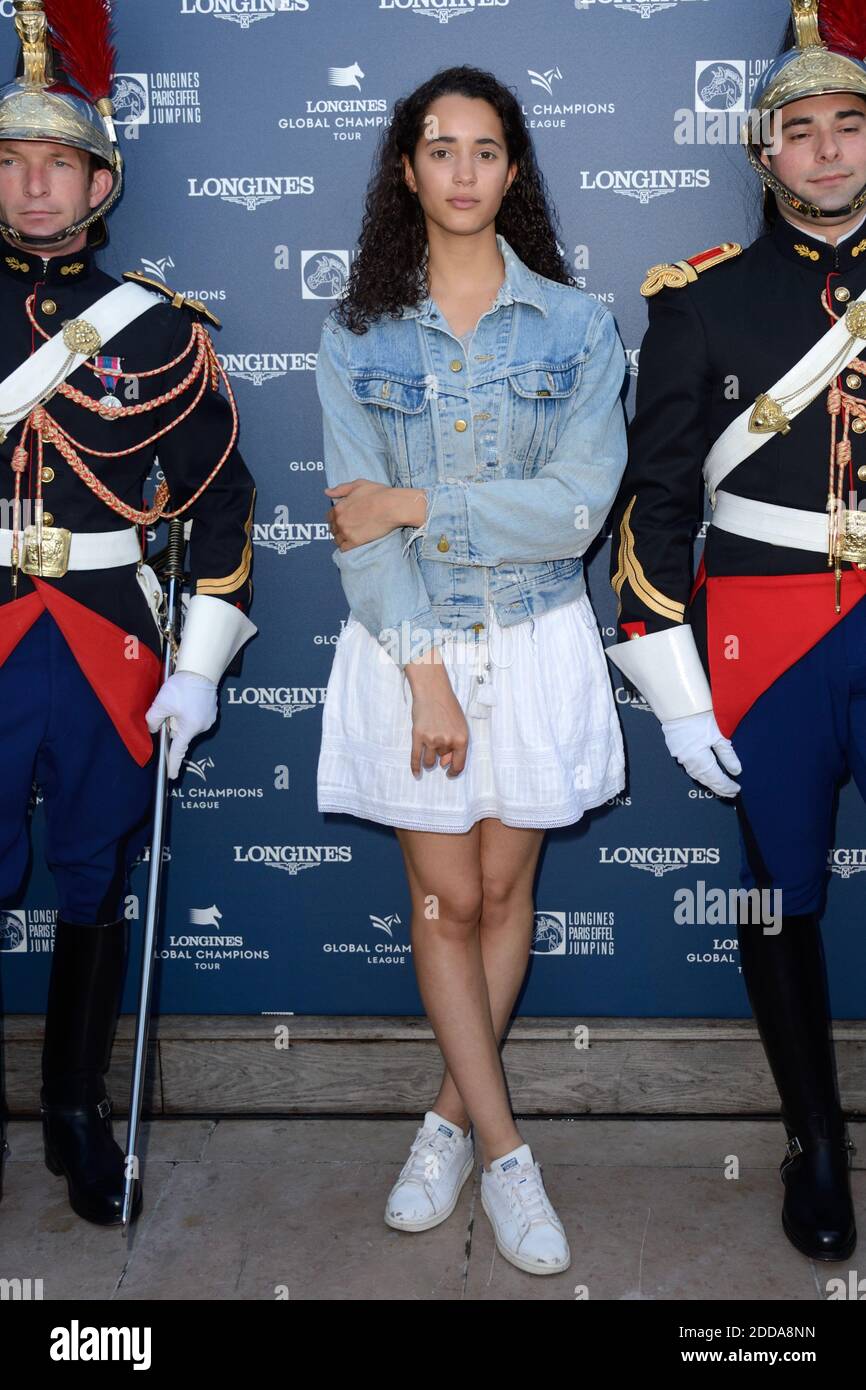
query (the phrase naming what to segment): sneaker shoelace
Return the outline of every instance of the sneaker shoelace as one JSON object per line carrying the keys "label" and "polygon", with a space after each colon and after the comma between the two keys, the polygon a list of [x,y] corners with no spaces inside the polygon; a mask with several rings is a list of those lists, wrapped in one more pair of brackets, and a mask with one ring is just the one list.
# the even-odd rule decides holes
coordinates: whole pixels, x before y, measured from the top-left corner
{"label": "sneaker shoelace", "polygon": [[557,1226],[555,1215],[543,1186],[539,1172],[535,1165],[523,1164],[506,1179],[508,1200],[512,1211],[517,1218],[523,1234],[533,1225],[547,1223]]}
{"label": "sneaker shoelace", "polygon": [[410,1154],[400,1174],[400,1180],[419,1181],[425,1186],[439,1178],[444,1167],[443,1160],[449,1159],[460,1139],[456,1132],[450,1138],[437,1129],[432,1131],[421,1128],[411,1147]]}

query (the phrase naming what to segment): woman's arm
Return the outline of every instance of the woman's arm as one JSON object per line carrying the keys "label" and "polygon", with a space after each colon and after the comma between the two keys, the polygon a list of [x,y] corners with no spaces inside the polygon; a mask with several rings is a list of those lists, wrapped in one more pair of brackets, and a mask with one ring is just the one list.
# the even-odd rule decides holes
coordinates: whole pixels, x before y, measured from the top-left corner
{"label": "woman's arm", "polygon": [[[441,645],[446,635],[436,618],[414,553],[403,555],[400,531],[392,531],[378,539],[346,549],[335,549],[332,553],[351,612],[402,667],[432,647]],[[360,477],[391,487],[387,445],[366,408],[351,395],[347,358],[340,326],[329,316],[323,324],[316,369],[316,385],[322,408],[325,471],[330,488]]]}

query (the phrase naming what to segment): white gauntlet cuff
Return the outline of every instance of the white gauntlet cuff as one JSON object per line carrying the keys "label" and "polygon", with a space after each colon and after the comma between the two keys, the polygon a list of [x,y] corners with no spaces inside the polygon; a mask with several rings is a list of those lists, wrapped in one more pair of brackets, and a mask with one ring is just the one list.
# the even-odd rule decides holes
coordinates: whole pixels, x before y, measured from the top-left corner
{"label": "white gauntlet cuff", "polygon": [[209,595],[196,595],[191,597],[182,632],[175,669],[192,671],[209,678],[217,684],[242,645],[259,630],[242,611],[225,600]]}
{"label": "white gauntlet cuff", "polygon": [[712,693],[698,653],[691,625],[681,624],[665,630],[625,641],[606,648],[606,655],[640,691],[656,716],[663,722],[712,709]]}

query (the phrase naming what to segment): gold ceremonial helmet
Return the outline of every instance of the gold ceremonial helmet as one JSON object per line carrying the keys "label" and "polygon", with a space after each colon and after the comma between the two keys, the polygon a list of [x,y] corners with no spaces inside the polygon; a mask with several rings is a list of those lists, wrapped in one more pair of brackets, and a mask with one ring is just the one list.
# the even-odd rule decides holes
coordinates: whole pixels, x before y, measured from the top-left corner
{"label": "gold ceremonial helmet", "polygon": [[802,216],[817,220],[853,214],[866,204],[866,184],[849,203],[840,208],[822,210],[797,195],[768,169],[760,159],[762,118],[792,102],[806,98],[834,93],[850,93],[866,100],[866,65],[860,56],[866,52],[866,4],[859,0],[791,0],[796,45],[778,57],[763,75],[756,89],[750,121],[744,128],[744,141],[750,161],[768,189]]}
{"label": "gold ceremonial helmet", "polygon": [[[109,0],[14,0],[14,22],[21,42],[23,71],[12,83],[0,88],[0,140],[51,141],[81,149],[101,160],[112,172],[112,187],[105,199],[83,219],[50,236],[26,235],[27,244],[43,248],[60,243],[100,221],[121,194],[123,163],[114,127],[111,97],[115,52],[111,39],[111,13]],[[0,219],[0,232],[19,240],[21,234]],[[62,70],[56,74],[55,56],[61,58]]]}

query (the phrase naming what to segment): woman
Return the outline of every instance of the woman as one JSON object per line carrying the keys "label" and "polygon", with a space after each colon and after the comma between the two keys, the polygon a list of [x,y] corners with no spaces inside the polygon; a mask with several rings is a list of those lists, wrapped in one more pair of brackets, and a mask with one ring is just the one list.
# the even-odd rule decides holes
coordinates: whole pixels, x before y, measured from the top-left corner
{"label": "woman", "polygon": [[449,1216],[473,1167],[472,1125],[483,1161],[481,1196],[501,1253],[519,1268],[542,1275],[566,1270],[571,1260],[564,1230],[545,1192],[540,1168],[514,1124],[498,1047],[527,968],[533,928],[533,880],[546,826],[572,824],[624,787],[623,747],[600,636],[585,589],[581,557],[604,522],[625,466],[624,353],[611,315],[576,288],[559,255],[542,179],[518,101],[491,74],[464,66],[440,72],[395,106],[369,190],[361,238],[345,296],[323,325],[317,370],[335,559],[352,612],[337,644],[327,691],[317,781],[319,811],[342,811],[396,827],[412,898],[412,949],[420,993],[446,1063],[443,1082],[386,1204],[386,1223],[407,1232],[429,1229]]}

